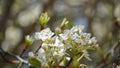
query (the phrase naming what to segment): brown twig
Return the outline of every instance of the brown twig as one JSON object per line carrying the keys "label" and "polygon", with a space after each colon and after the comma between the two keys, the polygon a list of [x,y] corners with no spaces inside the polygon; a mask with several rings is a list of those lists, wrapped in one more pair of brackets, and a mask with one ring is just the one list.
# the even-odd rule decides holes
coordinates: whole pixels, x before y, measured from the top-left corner
{"label": "brown twig", "polygon": [[13,53],[6,52],[0,48],[0,54],[4,61],[5,59],[5,62],[10,63],[12,63],[12,60],[8,59],[6,56],[12,57],[13,58],[23,63],[28,64],[28,62],[20,57],[20,56],[12,54]]}

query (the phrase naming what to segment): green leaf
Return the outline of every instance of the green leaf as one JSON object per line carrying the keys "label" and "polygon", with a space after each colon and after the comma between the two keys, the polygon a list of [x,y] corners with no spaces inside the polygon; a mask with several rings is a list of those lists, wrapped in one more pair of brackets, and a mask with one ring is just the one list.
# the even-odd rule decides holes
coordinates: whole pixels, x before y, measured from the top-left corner
{"label": "green leaf", "polygon": [[41,64],[39,60],[35,58],[29,58],[29,62],[32,66],[39,67]]}

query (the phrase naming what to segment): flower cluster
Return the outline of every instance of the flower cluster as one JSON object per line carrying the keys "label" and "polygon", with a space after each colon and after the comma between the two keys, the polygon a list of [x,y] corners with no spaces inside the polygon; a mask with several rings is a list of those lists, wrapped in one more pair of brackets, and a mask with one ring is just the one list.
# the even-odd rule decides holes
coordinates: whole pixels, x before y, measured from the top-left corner
{"label": "flower cluster", "polygon": [[85,57],[89,59],[89,54],[87,53],[87,49],[92,49],[96,46],[98,45],[96,44],[97,42],[95,38],[96,37],[91,37],[91,34],[89,33],[85,33],[81,30],[83,30],[83,26],[74,26],[74,27],[70,29],[66,29],[62,31],[61,29],[61,32],[58,34],[55,33],[57,32],[53,32],[49,29],[51,28],[48,28],[44,29],[39,32],[35,32],[34,36],[33,37],[34,41],[38,40],[42,41],[42,43],[41,47],[37,53],[36,52],[37,56],[35,56],[35,54],[31,52],[29,53],[29,57],[33,57],[37,59],[37,60],[41,62],[41,66],[44,67],[48,67],[57,65],[61,66],[65,66],[66,62],[64,61],[68,61],[68,63],[70,59],[76,57],[74,56],[78,56],[77,60],[79,61],[81,57],[81,53],[84,54]]}

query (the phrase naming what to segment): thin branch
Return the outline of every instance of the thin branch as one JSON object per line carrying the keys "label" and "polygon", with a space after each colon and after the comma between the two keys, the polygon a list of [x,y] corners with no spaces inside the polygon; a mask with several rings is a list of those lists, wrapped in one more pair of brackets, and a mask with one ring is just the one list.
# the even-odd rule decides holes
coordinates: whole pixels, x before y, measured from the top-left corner
{"label": "thin branch", "polygon": [[22,46],[24,46],[22,51],[20,55],[21,58],[23,54],[24,54],[28,47],[26,44],[26,43]]}
{"label": "thin branch", "polygon": [[28,64],[28,61],[25,60],[20,57],[20,56],[12,54],[13,53],[5,52],[4,50],[0,49],[0,54],[3,59],[4,60],[9,63],[12,63],[12,61],[4,56],[10,56],[19,61],[25,64]]}
{"label": "thin branch", "polygon": [[[88,28],[89,30],[88,31],[92,33],[91,28],[91,24],[94,19],[94,17],[96,14],[97,4],[98,4],[100,0],[94,0],[94,4],[91,4],[87,6],[91,6],[91,13],[95,12],[93,13],[95,14],[91,14],[88,18],[89,23],[88,24]],[[89,2],[89,1],[88,0],[88,2]],[[94,11],[93,12],[93,10],[94,10]]]}
{"label": "thin branch", "polygon": [[[120,48],[119,45],[120,45],[120,41],[119,41],[113,45],[108,52],[105,58],[98,63],[95,67],[96,68],[105,68],[110,65],[112,65],[113,68],[117,68],[116,67],[119,63],[120,59],[120,55],[116,55],[116,52],[115,51],[118,50],[117,53],[119,50],[118,49]],[[111,56],[112,56],[112,58],[109,62],[108,60],[108,57]]]}
{"label": "thin branch", "polygon": [[41,47],[41,45],[40,45],[35,52],[35,54],[38,52]]}

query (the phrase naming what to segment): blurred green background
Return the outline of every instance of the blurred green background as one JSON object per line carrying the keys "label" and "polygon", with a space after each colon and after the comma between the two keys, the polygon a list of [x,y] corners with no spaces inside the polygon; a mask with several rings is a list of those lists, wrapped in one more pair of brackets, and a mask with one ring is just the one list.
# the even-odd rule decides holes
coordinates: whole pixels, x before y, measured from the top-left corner
{"label": "blurred green background", "polygon": [[[1,47],[4,51],[13,53],[14,54],[18,55],[21,53],[24,43],[24,37],[27,35],[31,34],[36,31],[39,31],[38,19],[41,13],[44,12],[48,12],[51,18],[46,27],[51,27],[49,28],[53,29],[59,26],[65,16],[70,22],[71,23],[67,26],[71,27],[72,24],[79,25],[84,25],[85,27],[84,31],[92,33],[92,35],[96,37],[98,41],[99,47],[100,45],[101,50],[100,52],[92,51],[90,51],[90,55],[93,60],[91,61],[84,61],[83,63],[87,64],[89,67],[87,68],[97,68],[97,67],[94,67],[98,65],[98,67],[99,68],[104,68],[99,66],[103,65],[102,64],[107,66],[108,63],[111,62],[111,58],[110,60],[109,57],[118,57],[119,56],[120,44],[117,45],[120,39],[120,0],[0,0],[0,49]],[[18,66],[18,64],[10,64],[4,61],[2,57],[0,57],[0,68],[17,68]],[[30,48],[29,47],[28,51],[31,51],[37,48],[34,46]],[[28,68],[30,67],[24,66],[22,67],[24,68]],[[110,54],[108,58],[107,56],[109,52],[110,52]],[[112,51],[114,53],[111,53],[111,49]],[[119,51],[114,51],[114,50],[118,50]],[[108,68],[112,68],[110,67],[108,66]],[[114,48],[116,47],[117,49]]]}

